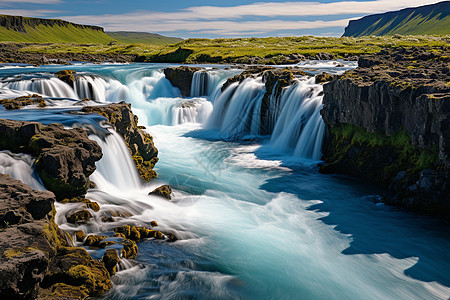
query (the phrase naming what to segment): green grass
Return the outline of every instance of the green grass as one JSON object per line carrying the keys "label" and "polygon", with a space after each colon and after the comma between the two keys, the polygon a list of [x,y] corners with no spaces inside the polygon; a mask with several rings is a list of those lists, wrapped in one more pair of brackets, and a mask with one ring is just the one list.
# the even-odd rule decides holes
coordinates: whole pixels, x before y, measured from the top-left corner
{"label": "green grass", "polygon": [[117,32],[106,32],[107,35],[121,43],[132,44],[143,44],[164,45],[178,43],[184,39],[173,37],[168,37],[157,34],[144,32],[135,32],[119,31]]}
{"label": "green grass", "polygon": [[442,36],[427,35],[425,36],[370,36],[357,38],[349,37],[316,37],[312,36],[288,37],[248,38],[220,39],[190,39],[171,45],[127,44],[107,45],[93,44],[89,45],[69,44],[43,45],[36,44],[25,47],[20,51],[38,53],[63,53],[67,52],[80,53],[104,53],[133,54],[145,57],[147,61],[163,61],[169,59],[187,63],[199,61],[222,62],[233,62],[240,58],[257,56],[263,58],[271,59],[281,55],[288,55],[294,53],[306,55],[314,55],[321,52],[325,52],[333,54],[340,58],[348,56],[379,52],[382,48],[421,46],[433,47],[450,46],[450,35]]}
{"label": "green grass", "polygon": [[48,26],[41,24],[33,27],[26,24],[24,25],[26,32],[17,31],[0,27],[0,41],[26,42],[29,43],[68,43],[72,42],[83,43],[108,43],[113,40],[113,39],[101,31],[88,28],[79,28],[70,24],[66,26]]}

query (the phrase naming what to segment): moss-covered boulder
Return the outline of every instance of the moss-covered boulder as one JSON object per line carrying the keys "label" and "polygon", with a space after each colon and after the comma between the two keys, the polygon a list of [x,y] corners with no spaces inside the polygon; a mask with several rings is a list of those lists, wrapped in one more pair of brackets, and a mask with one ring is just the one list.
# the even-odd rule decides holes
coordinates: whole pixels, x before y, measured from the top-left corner
{"label": "moss-covered boulder", "polygon": [[0,150],[9,150],[13,152],[28,153],[32,154],[36,158],[35,165],[37,170],[45,186],[56,195],[58,200],[85,195],[89,186],[89,177],[96,169],[95,164],[102,156],[101,149],[97,143],[89,139],[85,130],[80,128],[69,129],[65,129],[63,125],[55,123],[48,125],[43,125],[36,122],[16,121],[0,119]]}
{"label": "moss-covered boulder", "polygon": [[121,251],[122,257],[128,259],[132,259],[136,257],[138,252],[138,248],[136,242],[128,239],[127,239],[123,241],[123,247]]}
{"label": "moss-covered boulder", "polygon": [[114,249],[107,249],[104,254],[102,258],[103,264],[104,262],[105,267],[111,275],[114,275],[116,271],[116,266],[119,261],[119,257],[117,251]]}
{"label": "moss-covered boulder", "polygon": [[55,75],[58,78],[69,85],[73,88],[74,86],[75,78],[74,74],[76,74],[76,72],[72,70],[63,70],[56,72]]}
{"label": "moss-covered boulder", "polygon": [[86,236],[87,235],[83,232],[85,231],[79,230],[75,232],[76,241],[79,242],[83,242]]}
{"label": "moss-covered boulder", "polygon": [[182,96],[189,97],[191,93],[191,85],[194,73],[202,69],[198,67],[180,66],[175,68],[168,68],[164,69],[164,73],[166,77],[171,83],[174,86],[180,89]]}
{"label": "moss-covered boulder", "polygon": [[157,188],[151,192],[150,191],[149,195],[153,195],[158,196],[165,198],[169,200],[171,200],[171,196],[172,190],[170,186],[168,185],[164,185]]}
{"label": "moss-covered boulder", "polygon": [[131,112],[131,105],[124,102],[115,104],[112,104],[104,106],[90,106],[82,108],[82,112],[89,113],[97,113],[107,118],[110,123],[114,126],[116,130],[123,138],[129,149],[137,169],[141,177],[145,182],[157,176],[156,172],[153,169],[158,160],[158,151],[154,145],[152,136],[147,133],[137,126],[138,118]]}
{"label": "moss-covered boulder", "polygon": [[86,210],[80,210],[70,214],[66,217],[68,223],[76,224],[81,223],[86,223],[90,218],[91,220],[92,216],[90,212]]}
{"label": "moss-covered boulder", "polygon": [[70,203],[84,203],[84,207],[87,208],[91,209],[95,212],[97,212],[101,209],[100,208],[99,204],[83,197],[75,197],[71,198],[67,198],[60,201],[59,202],[63,204]]}
{"label": "moss-covered boulder", "polygon": [[47,105],[43,97],[34,93],[32,96],[22,96],[12,99],[2,99],[0,100],[0,104],[7,110],[14,110],[22,108],[22,107],[36,104],[38,107],[43,108],[47,106]]}

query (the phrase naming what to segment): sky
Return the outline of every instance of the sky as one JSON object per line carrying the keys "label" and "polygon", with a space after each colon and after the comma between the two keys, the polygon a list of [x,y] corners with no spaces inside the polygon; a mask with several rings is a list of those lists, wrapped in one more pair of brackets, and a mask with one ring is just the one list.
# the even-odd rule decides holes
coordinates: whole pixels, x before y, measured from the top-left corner
{"label": "sky", "polygon": [[349,20],[357,19],[366,15],[436,3],[440,1],[414,0],[353,0],[349,1],[327,0],[287,1],[279,0],[264,1],[240,0],[211,0],[207,1],[193,0],[139,0],[135,1],[125,0],[0,0],[0,14],[18,15],[31,17],[52,18],[57,18],[81,24],[102,26],[107,31],[137,31],[157,33],[168,36],[188,38],[253,37],[310,35],[321,36],[341,36]]}

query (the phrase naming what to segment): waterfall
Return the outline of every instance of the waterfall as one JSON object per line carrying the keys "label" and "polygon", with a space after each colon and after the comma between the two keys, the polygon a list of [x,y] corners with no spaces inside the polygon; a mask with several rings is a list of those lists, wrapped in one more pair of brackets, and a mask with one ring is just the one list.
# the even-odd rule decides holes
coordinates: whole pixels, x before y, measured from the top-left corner
{"label": "waterfall", "polygon": [[230,84],[215,100],[213,112],[204,127],[219,131],[221,137],[236,139],[248,135],[261,135],[267,133],[271,135],[269,147],[277,151],[307,158],[320,159],[322,143],[325,126],[320,115],[320,110],[322,106],[322,86],[316,83],[314,78],[298,78],[294,84],[283,89],[280,95],[270,95],[266,101],[268,107],[266,111],[267,117],[262,116],[261,108],[266,90],[261,77],[257,78],[247,78],[243,82]]}
{"label": "waterfall", "polygon": [[130,152],[122,138],[113,130],[109,128],[110,134],[103,139],[96,135],[89,135],[89,138],[97,142],[102,149],[103,155],[102,159],[96,163],[97,169],[89,178],[96,184],[96,188],[111,193],[112,190],[116,193],[123,193],[130,189],[136,189],[140,187],[140,179],[133,161],[131,157]]}
{"label": "waterfall", "polygon": [[106,102],[106,96],[107,82],[103,78],[85,75],[82,75],[77,77],[74,83],[74,89],[77,94],[79,99],[83,99],[87,98],[93,100],[101,102]]}
{"label": "waterfall", "polygon": [[25,91],[37,93],[43,96],[53,97],[60,98],[65,98],[78,99],[78,97],[74,90],[66,83],[62,81],[57,78],[34,78],[36,79],[23,80],[19,80],[11,82],[6,83],[3,87],[11,90],[20,91]]}
{"label": "waterfall", "polygon": [[231,70],[227,69],[228,70],[202,70],[195,72],[192,79],[191,88],[191,97],[197,97],[206,96],[211,97],[212,102],[219,91],[220,93],[221,88],[227,79],[242,72],[243,71],[235,69]]}
{"label": "waterfall", "polygon": [[19,180],[33,188],[42,191],[46,190],[41,181],[34,168],[34,160],[30,155],[13,153],[9,151],[0,151],[0,173],[7,174],[13,178]]}

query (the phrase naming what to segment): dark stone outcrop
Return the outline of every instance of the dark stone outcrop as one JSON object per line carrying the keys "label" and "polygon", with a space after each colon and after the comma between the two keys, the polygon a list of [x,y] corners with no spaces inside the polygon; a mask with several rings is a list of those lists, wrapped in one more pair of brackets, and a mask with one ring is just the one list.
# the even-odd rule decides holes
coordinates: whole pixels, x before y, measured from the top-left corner
{"label": "dark stone outcrop", "polygon": [[40,107],[42,108],[47,106],[45,101],[42,97],[42,96],[35,94],[31,95],[33,96],[22,96],[12,99],[4,99],[0,100],[0,104],[7,110],[14,110],[19,109],[25,106],[36,104]]}
{"label": "dark stone outcrop", "polygon": [[106,268],[110,274],[110,275],[114,275],[116,272],[116,266],[119,261],[119,257],[117,251],[114,249],[108,249],[109,250],[106,250],[104,256],[103,254],[102,260]]}
{"label": "dark stone outcrop", "polygon": [[148,194],[150,195],[154,195],[159,196],[165,198],[169,200],[171,200],[171,196],[172,190],[170,186],[168,185],[164,185],[162,186],[157,188]]}
{"label": "dark stone outcrop", "polygon": [[56,72],[55,75],[57,78],[71,86],[73,88],[74,86],[75,78],[74,74],[76,74],[76,72],[72,70],[63,70]]}
{"label": "dark stone outcrop", "polygon": [[39,123],[34,122],[3,120],[0,120],[0,149],[5,150],[22,153],[29,153],[36,157],[35,166],[45,186],[56,195],[58,200],[84,195],[89,187],[89,177],[96,169],[95,164],[102,156],[101,149],[96,142],[89,139],[85,130],[80,128],[76,128],[68,130],[64,129],[63,125],[55,123],[46,126]]}
{"label": "dark stone outcrop", "polygon": [[329,164],[321,168],[322,172],[340,172],[356,176],[389,188],[389,196],[386,203],[397,204],[424,212],[438,214],[450,214],[449,193],[450,139],[450,75],[448,67],[449,53],[445,50],[418,48],[407,49],[399,48],[390,51],[384,50],[377,54],[365,56],[359,59],[359,67],[355,70],[346,72],[340,79],[332,81],[324,85],[324,107],[321,114],[330,131],[329,143],[324,149],[324,160]]}
{"label": "dark stone outcrop", "polygon": [[175,68],[168,68],[164,69],[164,73],[166,77],[171,83],[174,86],[180,89],[182,96],[189,97],[191,93],[191,85],[194,73],[202,69],[198,67],[194,67],[183,66]]}
{"label": "dark stone outcrop", "polygon": [[41,298],[52,299],[60,297],[83,299],[89,296],[102,296],[111,286],[109,274],[103,264],[92,259],[84,249],[70,247],[65,235],[54,222],[55,212],[53,203],[56,199],[53,193],[45,191],[41,192],[32,189],[21,182],[6,175],[0,174],[0,216],[1,220],[0,229],[0,299],[26,299]]}
{"label": "dark stone outcrop", "polygon": [[107,118],[110,124],[114,126],[116,131],[122,136],[130,151],[138,171],[141,177],[145,182],[157,176],[156,172],[152,169],[158,160],[158,151],[153,143],[152,137],[137,126],[138,118],[131,112],[131,105],[124,102],[102,106],[93,106],[83,107],[82,112],[89,113],[96,113]]}

